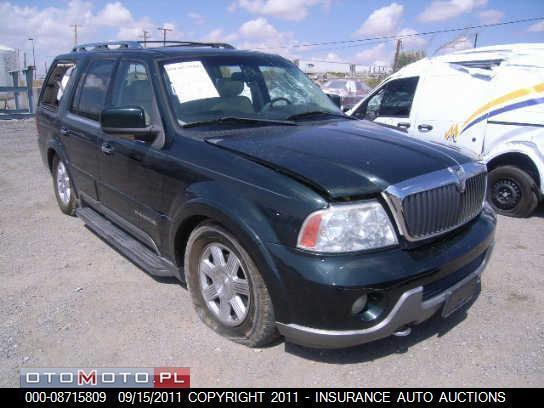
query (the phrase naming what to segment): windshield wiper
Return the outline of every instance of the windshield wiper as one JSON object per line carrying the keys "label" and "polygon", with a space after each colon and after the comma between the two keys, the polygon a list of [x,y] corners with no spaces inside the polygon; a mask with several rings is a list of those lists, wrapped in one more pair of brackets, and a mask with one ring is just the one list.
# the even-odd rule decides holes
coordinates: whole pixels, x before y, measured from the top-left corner
{"label": "windshield wiper", "polygon": [[342,113],[338,113],[326,111],[321,111],[317,110],[315,111],[309,111],[291,115],[291,116],[287,117],[287,120],[294,120],[306,117],[313,116],[322,116],[324,115],[344,118],[347,119],[356,120],[356,119],[350,116],[346,115]]}
{"label": "windshield wiper", "polygon": [[186,123],[181,126],[187,128],[207,125],[212,124],[235,123],[245,123],[252,124],[250,123],[277,125],[285,125],[294,126],[298,125],[294,122],[289,120],[280,120],[257,118],[241,117],[231,116],[223,117],[205,120]]}

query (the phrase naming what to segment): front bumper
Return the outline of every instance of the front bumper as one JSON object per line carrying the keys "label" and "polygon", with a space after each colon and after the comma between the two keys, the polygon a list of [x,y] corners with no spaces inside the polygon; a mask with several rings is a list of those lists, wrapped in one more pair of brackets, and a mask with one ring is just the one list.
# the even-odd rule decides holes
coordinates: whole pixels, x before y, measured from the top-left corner
{"label": "front bumper", "polygon": [[[402,248],[366,253],[329,256],[314,254],[273,244],[268,245],[284,290],[272,297],[279,331],[290,341],[310,346],[328,348],[353,346],[389,336],[405,326],[419,323],[427,319],[440,309],[457,285],[480,275],[489,258],[494,241],[496,218],[492,210],[486,207],[478,217],[463,227],[432,242],[413,248]],[[354,301],[367,294],[379,307],[379,312],[371,316],[353,312]]]}
{"label": "front bumper", "polygon": [[306,346],[320,348],[340,348],[358,345],[366,343],[393,335],[401,329],[418,324],[430,318],[442,308],[452,293],[475,280],[479,283],[480,277],[488,262],[492,251],[492,246],[490,246],[477,269],[461,280],[439,294],[425,301],[423,296],[424,290],[422,285],[406,291],[400,297],[387,316],[376,325],[362,330],[328,330],[318,329],[292,324],[276,323],[280,333],[292,342]]}

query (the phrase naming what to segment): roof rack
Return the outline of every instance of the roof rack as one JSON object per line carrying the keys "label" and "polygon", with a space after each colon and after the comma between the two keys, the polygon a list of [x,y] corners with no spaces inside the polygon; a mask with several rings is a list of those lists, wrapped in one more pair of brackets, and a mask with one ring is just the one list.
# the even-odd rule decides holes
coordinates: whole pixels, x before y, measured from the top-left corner
{"label": "roof rack", "polygon": [[108,50],[119,49],[138,48],[142,48],[138,41],[111,41],[109,42],[103,42],[80,44],[75,46],[72,50],[72,52],[80,52],[96,50]]}
{"label": "roof rack", "polygon": [[[147,40],[145,41],[117,41],[103,42],[80,44],[75,46],[72,50],[72,52],[81,52],[97,50],[137,49],[147,48],[147,44],[153,44],[153,46],[148,48],[173,47],[206,47],[230,49],[235,49],[232,45],[226,43],[204,42],[178,41]],[[159,44],[158,46],[154,44]]]}
{"label": "roof rack", "polygon": [[210,42],[204,42],[182,41],[175,41],[165,40],[167,41],[159,40],[149,40],[143,41],[139,40],[141,41],[137,41],[140,45],[155,44],[162,44],[163,47],[208,47],[217,48],[234,49],[234,47],[228,43]]}

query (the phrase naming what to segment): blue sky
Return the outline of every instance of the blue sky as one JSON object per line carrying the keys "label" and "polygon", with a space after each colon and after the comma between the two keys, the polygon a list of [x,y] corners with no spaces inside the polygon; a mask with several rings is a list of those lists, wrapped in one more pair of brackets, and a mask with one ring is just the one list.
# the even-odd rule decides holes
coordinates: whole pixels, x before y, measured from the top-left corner
{"label": "blue sky", "polygon": [[[118,39],[134,39],[146,28],[153,39],[159,39],[161,34],[156,28],[164,25],[175,30],[168,36],[173,39],[228,41],[241,48],[262,48],[291,58],[345,61],[366,65],[390,65],[394,49],[394,41],[363,43],[359,46],[347,48],[343,46],[295,47],[300,44],[406,34],[535,17],[544,17],[544,0],[420,0],[402,1],[318,0],[281,0],[175,1],[159,0],[137,1],[32,0],[0,2],[0,44],[20,49],[29,55],[31,47],[27,37],[36,37],[37,65],[43,71],[43,62],[51,60],[53,56],[69,49],[73,42],[73,32],[69,25],[75,23],[81,24],[80,41],[94,41]],[[453,40],[452,45],[438,52],[471,46],[476,30],[479,36],[479,46],[517,42],[544,42],[544,21],[538,22],[405,39],[404,49],[423,49],[431,56],[444,44]]]}

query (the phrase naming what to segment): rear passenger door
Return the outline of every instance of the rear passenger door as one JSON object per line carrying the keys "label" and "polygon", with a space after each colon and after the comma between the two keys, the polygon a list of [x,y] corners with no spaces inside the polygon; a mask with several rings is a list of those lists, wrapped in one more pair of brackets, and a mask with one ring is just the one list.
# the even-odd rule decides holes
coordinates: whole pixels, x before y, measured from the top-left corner
{"label": "rear passenger door", "polygon": [[63,119],[60,130],[60,136],[66,151],[69,160],[72,177],[79,193],[96,200],[98,199],[96,184],[98,173],[97,151],[101,130],[99,122],[100,114],[106,102],[111,78],[116,68],[116,59],[100,59],[93,61],[89,64],[85,73],[81,76],[69,110]]}

